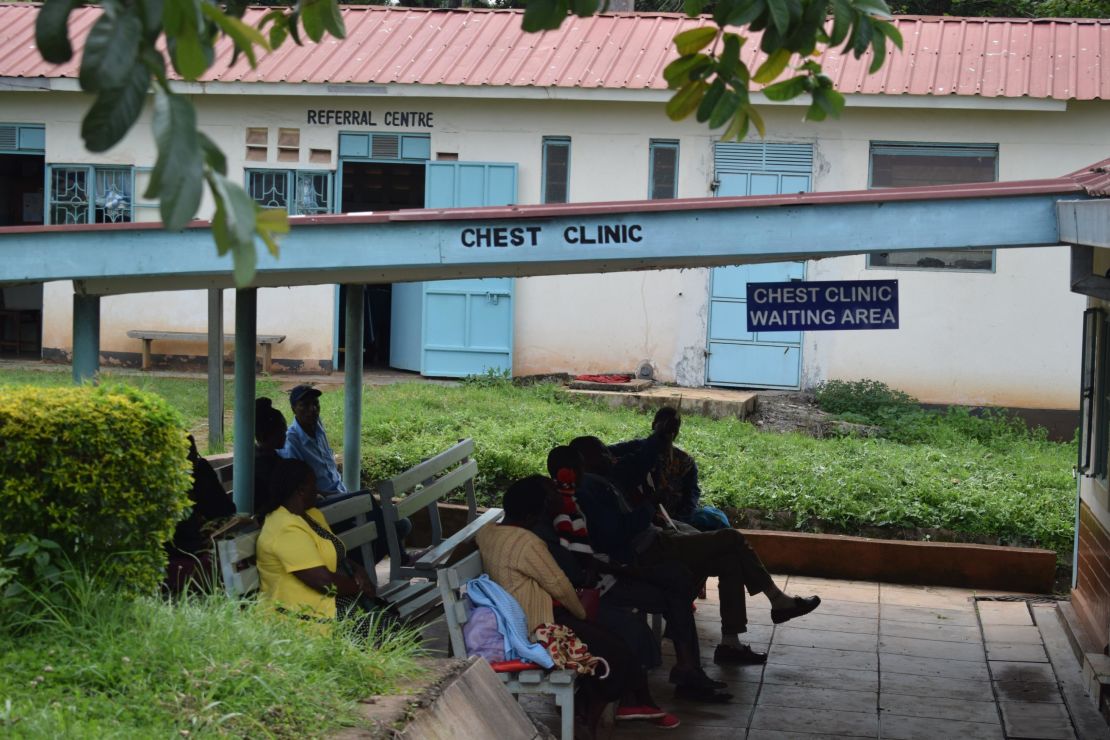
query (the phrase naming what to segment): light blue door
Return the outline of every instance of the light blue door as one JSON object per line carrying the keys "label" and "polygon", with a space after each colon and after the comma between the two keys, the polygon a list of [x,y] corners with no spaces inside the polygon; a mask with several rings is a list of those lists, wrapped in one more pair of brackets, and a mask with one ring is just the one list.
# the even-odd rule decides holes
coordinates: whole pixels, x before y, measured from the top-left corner
{"label": "light blue door", "polygon": [[[786,262],[714,268],[712,272],[708,339],[707,384],[714,385],[777,388],[799,388],[800,382],[802,336],[800,332],[747,332],[746,291],[748,282],[778,282],[804,279],[804,262]],[[732,144],[716,143],[715,148],[715,165],[719,196],[767,195],[808,191],[811,187],[812,146],[800,144]]]}
{"label": "light blue door", "polygon": [[[394,284],[392,303],[391,364],[398,368],[418,371],[424,376],[459,377],[493,370],[511,374],[513,341],[513,278],[487,278]],[[516,202],[517,164],[434,161],[426,164],[425,208],[508,205]]]}

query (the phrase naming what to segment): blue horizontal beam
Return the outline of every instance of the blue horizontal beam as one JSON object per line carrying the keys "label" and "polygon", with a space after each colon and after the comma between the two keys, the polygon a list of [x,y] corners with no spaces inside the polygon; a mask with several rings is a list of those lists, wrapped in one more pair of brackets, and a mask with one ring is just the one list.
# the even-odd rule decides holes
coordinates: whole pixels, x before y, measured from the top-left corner
{"label": "blue horizontal beam", "polygon": [[[338,217],[318,223],[297,223],[283,240],[279,260],[261,250],[255,286],[287,286],[307,284],[389,282],[477,277],[544,275],[811,259],[869,252],[950,248],[1009,248],[1059,244],[1058,193],[1017,196],[873,202],[836,202],[670,211],[622,212],[523,217],[500,208],[485,219],[471,211],[461,220],[417,220],[410,213],[405,220],[359,222],[353,217]],[[105,293],[231,286],[231,258],[218,256],[207,228],[173,233],[149,229],[6,233],[0,236],[0,284],[71,279],[83,281],[86,293]]]}

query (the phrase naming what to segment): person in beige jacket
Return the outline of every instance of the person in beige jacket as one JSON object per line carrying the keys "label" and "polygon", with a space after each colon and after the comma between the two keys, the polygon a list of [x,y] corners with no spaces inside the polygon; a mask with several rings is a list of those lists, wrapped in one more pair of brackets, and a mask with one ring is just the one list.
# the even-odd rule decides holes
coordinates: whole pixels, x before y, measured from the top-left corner
{"label": "person in beige jacket", "polygon": [[546,514],[551,496],[558,496],[550,479],[539,474],[516,481],[508,490],[503,499],[504,519],[501,524],[490,524],[478,532],[476,540],[488,576],[516,599],[525,613],[529,632],[546,623],[560,624],[573,630],[593,655],[605,659],[609,673],[603,678],[585,677],[581,680],[576,705],[586,736],[592,737],[605,707],[609,702],[620,701],[617,719],[649,719],[665,727],[678,726],[679,719],[658,708],[650,694],[645,673],[632,653],[620,638],[588,618],[587,611],[566,576],[556,563],[544,542],[529,530]]}

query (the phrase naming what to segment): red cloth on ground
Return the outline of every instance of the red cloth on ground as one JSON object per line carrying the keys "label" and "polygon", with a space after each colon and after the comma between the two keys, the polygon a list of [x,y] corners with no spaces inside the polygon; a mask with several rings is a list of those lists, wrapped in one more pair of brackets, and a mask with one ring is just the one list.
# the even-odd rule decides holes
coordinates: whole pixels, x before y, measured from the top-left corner
{"label": "red cloth on ground", "polygon": [[577,381],[608,384],[617,384],[630,382],[634,376],[626,374],[608,374],[606,375],[578,375],[573,378]]}

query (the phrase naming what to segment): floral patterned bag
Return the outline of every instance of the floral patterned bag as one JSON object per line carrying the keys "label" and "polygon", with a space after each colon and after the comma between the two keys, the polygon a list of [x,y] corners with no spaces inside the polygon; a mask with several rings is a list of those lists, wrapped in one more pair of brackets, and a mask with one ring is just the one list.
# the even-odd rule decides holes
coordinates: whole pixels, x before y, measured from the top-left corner
{"label": "floral patterned bag", "polygon": [[[536,629],[534,635],[536,642],[543,645],[553,660],[556,668],[573,670],[580,674],[594,676],[602,680],[609,675],[609,666],[605,660],[590,653],[588,647],[568,626],[550,623],[542,623]],[[603,669],[603,673],[598,673],[599,666]]]}

